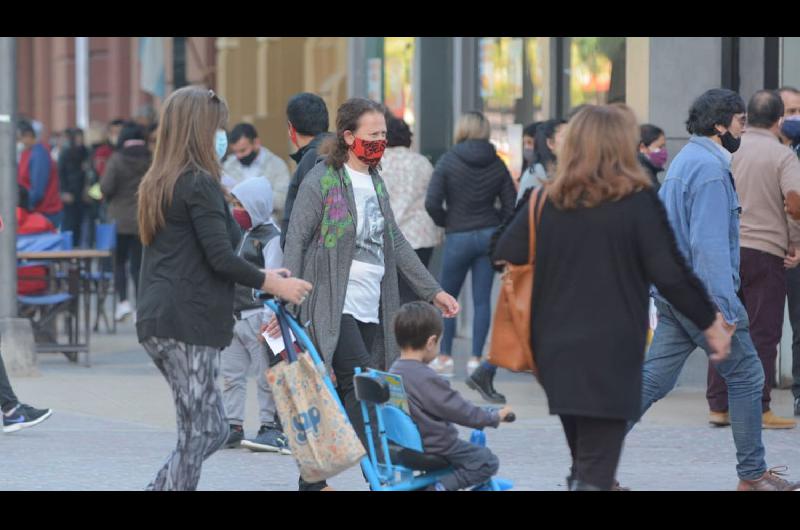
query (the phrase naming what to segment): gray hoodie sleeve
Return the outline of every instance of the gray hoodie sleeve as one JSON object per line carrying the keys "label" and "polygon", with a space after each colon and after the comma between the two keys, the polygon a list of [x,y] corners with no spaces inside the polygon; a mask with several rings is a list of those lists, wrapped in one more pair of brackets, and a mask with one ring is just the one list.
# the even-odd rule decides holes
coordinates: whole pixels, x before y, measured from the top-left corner
{"label": "gray hoodie sleeve", "polygon": [[310,244],[320,225],[323,212],[322,195],[320,183],[321,173],[325,171],[325,165],[318,165],[303,180],[298,192],[296,200],[297,208],[293,208],[288,226],[283,258],[283,266],[288,269],[294,277],[300,277],[303,272],[304,253]]}
{"label": "gray hoodie sleeve", "polygon": [[427,380],[425,387],[425,408],[429,413],[456,424],[472,428],[481,428],[489,426],[496,428],[499,424],[499,413],[494,410],[489,410],[473,405],[462,397],[456,390],[452,389],[448,381],[438,375]]}

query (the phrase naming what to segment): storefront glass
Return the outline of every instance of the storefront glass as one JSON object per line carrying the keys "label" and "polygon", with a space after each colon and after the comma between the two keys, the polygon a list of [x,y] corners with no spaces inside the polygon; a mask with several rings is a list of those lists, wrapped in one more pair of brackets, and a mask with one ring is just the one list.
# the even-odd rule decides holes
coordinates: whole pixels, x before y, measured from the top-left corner
{"label": "storefront glass", "polygon": [[492,131],[491,140],[497,149],[499,156],[506,162],[513,177],[519,178],[522,165],[522,128],[535,120],[542,120],[544,113],[543,109],[544,71],[546,64],[540,38],[532,37],[519,38],[509,37],[486,37],[479,39],[479,67],[480,99],[482,103],[482,110],[491,124]]}
{"label": "storefront glass", "polygon": [[625,101],[625,37],[572,37],[570,41],[569,96],[567,109],[582,104],[602,104]]}
{"label": "storefront glass", "polygon": [[415,37],[385,37],[384,42],[384,103],[394,115],[405,120],[408,125],[413,128],[415,121],[413,91],[413,65],[415,46]]}

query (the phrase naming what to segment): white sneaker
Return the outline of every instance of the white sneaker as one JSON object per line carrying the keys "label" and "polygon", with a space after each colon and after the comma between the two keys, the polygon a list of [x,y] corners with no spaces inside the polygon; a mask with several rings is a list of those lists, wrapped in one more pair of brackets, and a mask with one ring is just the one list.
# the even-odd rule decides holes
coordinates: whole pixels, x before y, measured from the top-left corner
{"label": "white sneaker", "polygon": [[132,314],[132,309],[130,303],[127,301],[121,301],[117,306],[115,314],[115,321],[119,322],[125,319],[128,315]]}
{"label": "white sneaker", "polygon": [[[453,377],[454,373],[454,363],[451,357],[447,357],[439,356],[430,363],[430,367],[440,375],[444,377]],[[446,361],[442,362],[441,359],[446,357]]]}
{"label": "white sneaker", "polygon": [[467,376],[472,375],[473,372],[479,367],[481,362],[480,359],[476,358],[477,357],[472,356],[470,360],[468,361],[467,366]]}

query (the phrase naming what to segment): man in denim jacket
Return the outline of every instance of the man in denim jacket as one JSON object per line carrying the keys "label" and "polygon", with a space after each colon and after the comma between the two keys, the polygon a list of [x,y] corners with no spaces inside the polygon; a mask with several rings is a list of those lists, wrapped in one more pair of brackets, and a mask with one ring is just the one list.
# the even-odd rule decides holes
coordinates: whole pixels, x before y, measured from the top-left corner
{"label": "man in denim jacket", "polygon": [[[767,468],[761,434],[762,422],[761,397],[764,380],[764,372],[749,333],[749,322],[746,310],[738,294],[740,290],[739,202],[730,170],[732,153],[738,148],[745,121],[745,105],[740,96],[729,90],[712,88],[692,103],[686,129],[692,135],[688,143],[673,160],[659,193],[675,235],[677,247],[695,273],[703,282],[733,336],[729,356],[713,364],[729,386],[729,408],[738,462],[739,490],[789,490],[800,488],[800,484],[791,484]],[[686,360],[697,346],[709,351],[702,332],[658,294],[654,293],[658,316],[658,325],[643,368],[642,415],[655,402],[671,391]]]}

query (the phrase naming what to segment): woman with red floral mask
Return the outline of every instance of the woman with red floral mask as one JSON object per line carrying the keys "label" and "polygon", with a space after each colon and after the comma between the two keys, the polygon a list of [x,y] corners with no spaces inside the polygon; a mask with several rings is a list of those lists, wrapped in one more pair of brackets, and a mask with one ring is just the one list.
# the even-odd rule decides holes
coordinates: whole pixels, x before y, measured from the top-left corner
{"label": "woman with red floral mask", "polygon": [[[338,392],[356,431],[366,446],[363,421],[353,387],[354,367],[386,369],[400,354],[393,335],[392,319],[400,304],[398,274],[402,275],[420,298],[434,304],[450,319],[459,312],[458,302],[443,290],[421,262],[397,226],[383,180],[379,173],[381,159],[386,146],[386,125],[383,106],[369,99],[353,98],[345,102],[338,110],[335,134],[320,149],[328,158],[317,164],[302,181],[289,222],[284,253],[284,265],[304,279],[314,282],[315,288],[310,297],[299,309],[302,322],[310,321],[309,331],[329,370],[333,372]],[[301,489],[323,489],[326,483],[308,484],[301,481]],[[272,335],[280,335],[274,320],[269,330]]]}

